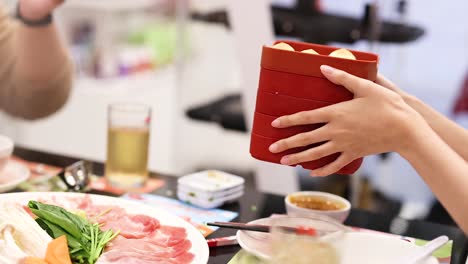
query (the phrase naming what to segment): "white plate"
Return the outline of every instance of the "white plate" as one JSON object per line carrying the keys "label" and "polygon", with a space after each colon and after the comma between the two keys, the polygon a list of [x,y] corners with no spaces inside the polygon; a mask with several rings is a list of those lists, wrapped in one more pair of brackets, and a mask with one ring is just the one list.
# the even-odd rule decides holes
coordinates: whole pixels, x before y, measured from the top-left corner
{"label": "white plate", "polygon": [[[340,264],[361,264],[370,263],[389,264],[397,263],[399,258],[418,249],[419,247],[409,242],[396,238],[384,235],[353,232],[349,232],[341,235],[333,244],[336,249],[341,259]],[[237,238],[239,245],[246,251],[261,258],[266,260],[270,259],[271,250],[268,241],[270,237],[269,233],[265,233],[242,231],[237,231]],[[265,218],[249,222],[252,224],[271,224],[272,218]],[[327,226],[325,222],[316,221],[309,226],[324,225],[320,227],[326,229],[333,228],[333,226]],[[439,262],[433,256],[425,261],[419,263],[421,264],[438,264]],[[295,224],[295,227],[299,225],[304,226],[304,223]],[[285,225],[283,222],[281,225]]]}
{"label": "white plate", "polygon": [[[123,208],[130,214],[142,214],[157,218],[163,225],[167,225],[186,228],[187,234],[187,239],[191,241],[192,245],[190,251],[195,257],[191,264],[204,264],[208,262],[209,252],[208,246],[206,240],[198,230],[186,221],[165,211],[136,202],[123,199],[106,196],[96,195],[89,195],[95,205],[114,205]],[[35,192],[29,193],[18,193],[0,194],[0,202],[5,201],[26,204],[29,200],[46,199],[53,197],[60,198],[57,200],[72,198],[82,197],[86,194],[74,193],[55,193],[45,192],[43,193]]]}
{"label": "white plate", "polygon": [[[371,263],[388,264],[401,263],[401,258],[417,251],[420,247],[404,240],[386,235],[367,233],[351,232],[345,234],[343,238],[334,243],[335,246],[341,256],[341,264],[354,264]],[[431,257],[425,260],[417,263],[420,264],[439,264],[438,259]]]}
{"label": "white plate", "polygon": [[[278,216],[267,218],[258,219],[254,221],[250,222],[250,224],[266,225],[273,225],[273,223],[283,226],[289,226],[294,227],[298,226],[311,227],[323,231],[328,231],[332,232],[337,231],[346,231],[350,229],[332,219],[325,216],[317,215],[317,216],[306,218],[300,217]],[[271,251],[269,243],[270,237],[270,233],[265,233],[245,231],[237,231],[237,239],[239,244],[244,250],[261,258],[266,259],[270,258]]]}
{"label": "white plate", "polygon": [[25,166],[17,162],[9,161],[5,168],[0,173],[0,193],[6,192],[14,189],[20,184],[24,182],[29,178],[30,174],[29,169]]}

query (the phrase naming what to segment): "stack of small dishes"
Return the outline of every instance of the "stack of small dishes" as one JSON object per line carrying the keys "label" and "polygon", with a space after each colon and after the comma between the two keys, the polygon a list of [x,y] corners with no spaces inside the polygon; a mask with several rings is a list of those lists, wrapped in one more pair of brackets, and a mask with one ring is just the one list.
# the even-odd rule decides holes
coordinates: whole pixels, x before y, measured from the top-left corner
{"label": "stack of small dishes", "polygon": [[209,209],[219,207],[226,203],[234,202],[242,196],[244,192],[244,178],[224,172],[215,170],[209,170],[192,174],[179,178],[177,195],[180,200],[199,207]]}

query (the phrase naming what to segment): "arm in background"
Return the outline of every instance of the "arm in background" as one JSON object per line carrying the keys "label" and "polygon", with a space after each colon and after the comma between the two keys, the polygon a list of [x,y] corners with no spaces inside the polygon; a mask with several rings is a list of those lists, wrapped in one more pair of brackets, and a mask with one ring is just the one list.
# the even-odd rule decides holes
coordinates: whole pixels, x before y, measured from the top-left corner
{"label": "arm in background", "polygon": [[466,161],[468,161],[468,134],[467,130],[435,110],[417,98],[405,92],[383,76],[379,75],[376,83],[385,87],[399,94],[404,100],[404,101],[420,114],[437,134],[443,140]]}
{"label": "arm in background", "polygon": [[[415,137],[411,147],[399,153],[403,158],[407,159],[425,181],[447,210],[464,232],[468,235],[468,211],[463,201],[467,201],[468,197],[468,165],[466,161],[459,155],[432,129],[423,129],[420,131],[414,131],[420,135]],[[459,147],[467,146],[466,143],[459,142]],[[445,131],[445,136],[451,133],[450,131]]]}
{"label": "arm in background", "polygon": [[[400,95],[375,83],[354,76],[342,71],[322,65],[322,73],[333,83],[344,86],[356,96],[353,100],[309,111],[302,112],[287,116],[281,117],[272,122],[272,126],[280,128],[317,123],[326,123],[321,128],[278,141],[270,147],[270,151],[277,153],[292,148],[327,142],[299,153],[283,156],[282,164],[297,164],[305,161],[314,160],[335,153],[342,153],[338,159],[322,168],[314,170],[311,174],[315,176],[324,176],[332,174],[340,169],[356,158],[379,153],[393,151],[398,153],[411,163],[435,194],[460,227],[468,234],[468,211],[463,202],[468,200],[468,163],[442,138],[455,134],[463,138],[458,141],[449,141],[459,149],[466,148],[468,143],[463,141],[466,132],[459,130],[458,126],[442,127],[451,124],[432,109],[428,116],[424,117],[405,102]],[[431,119],[436,119],[435,126],[440,130],[438,134]]]}
{"label": "arm in background", "polygon": [[[68,97],[72,82],[72,65],[64,46],[61,42],[54,24],[39,26],[29,26],[23,23],[14,21],[8,16],[4,8],[0,6],[0,59],[0,104],[0,108],[15,116],[30,119],[36,119],[52,114],[64,105]],[[38,20],[46,16],[54,10],[63,1],[51,0],[32,1],[28,0],[20,0],[20,6],[19,11],[21,15],[29,20]]]}

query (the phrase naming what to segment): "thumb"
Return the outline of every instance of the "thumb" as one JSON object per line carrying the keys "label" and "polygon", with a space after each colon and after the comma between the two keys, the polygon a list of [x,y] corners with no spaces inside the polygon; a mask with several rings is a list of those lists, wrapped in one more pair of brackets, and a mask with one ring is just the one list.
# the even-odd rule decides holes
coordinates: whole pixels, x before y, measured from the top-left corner
{"label": "thumb", "polygon": [[346,72],[323,64],[320,68],[324,76],[330,81],[335,84],[343,86],[355,95],[355,97],[361,97],[367,94],[369,90],[369,81],[355,76],[350,74]]}

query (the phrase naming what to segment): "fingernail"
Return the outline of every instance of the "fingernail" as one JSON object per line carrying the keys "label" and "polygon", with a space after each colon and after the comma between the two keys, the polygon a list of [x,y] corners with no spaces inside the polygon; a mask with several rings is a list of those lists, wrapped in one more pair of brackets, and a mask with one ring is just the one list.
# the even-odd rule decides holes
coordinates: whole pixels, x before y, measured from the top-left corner
{"label": "fingernail", "polygon": [[278,148],[278,144],[275,143],[273,144],[269,147],[269,151],[273,153],[277,152]]}
{"label": "fingernail", "polygon": [[277,119],[275,120],[270,124],[274,127],[280,127],[280,121],[281,120]]}
{"label": "fingernail", "polygon": [[282,158],[280,162],[281,164],[286,165],[291,165],[289,164],[290,162],[290,158],[287,156],[286,156]]}
{"label": "fingernail", "polygon": [[332,74],[334,73],[336,69],[332,67],[326,65],[322,65],[320,68],[322,72],[322,73],[327,74]]}

